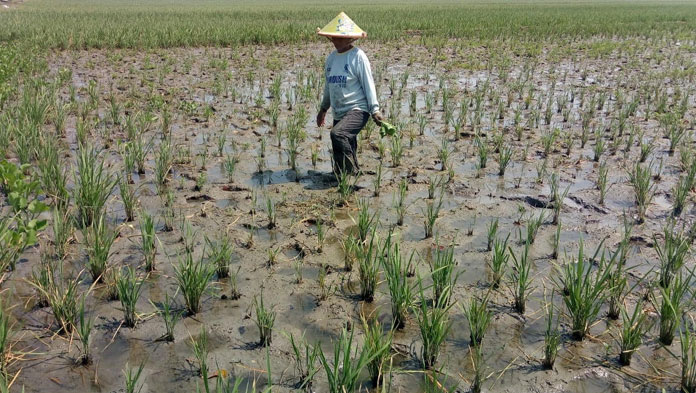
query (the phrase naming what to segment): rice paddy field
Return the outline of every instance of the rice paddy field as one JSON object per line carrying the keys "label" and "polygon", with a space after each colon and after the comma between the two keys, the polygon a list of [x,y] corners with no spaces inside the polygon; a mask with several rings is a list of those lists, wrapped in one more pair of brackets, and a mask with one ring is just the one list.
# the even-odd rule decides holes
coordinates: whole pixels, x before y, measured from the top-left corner
{"label": "rice paddy field", "polygon": [[[660,1],[378,1],[341,4],[317,1],[46,0],[0,2],[0,392],[443,392],[696,392],[696,326],[694,322],[696,211],[693,198],[696,187],[696,3]],[[332,174],[329,128],[315,126],[323,85],[323,62],[334,47],[314,32],[343,10],[370,35],[357,43],[370,59],[383,115],[399,132],[383,138],[372,120],[359,135],[359,175]]]}

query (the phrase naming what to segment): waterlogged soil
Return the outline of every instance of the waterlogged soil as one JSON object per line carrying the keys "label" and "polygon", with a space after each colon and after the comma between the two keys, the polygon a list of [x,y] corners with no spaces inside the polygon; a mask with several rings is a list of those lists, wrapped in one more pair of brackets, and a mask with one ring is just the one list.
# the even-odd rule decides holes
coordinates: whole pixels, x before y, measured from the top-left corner
{"label": "waterlogged soil", "polygon": [[[601,317],[584,341],[573,341],[566,316],[560,318],[562,342],[554,370],[541,368],[546,320],[542,304],[554,287],[555,267],[569,261],[582,239],[588,254],[601,242],[612,252],[621,238],[623,213],[635,220],[636,207],[627,172],[639,156],[638,136],[625,152],[624,142],[613,152],[608,130],[602,162],[608,164],[610,189],[602,206],[596,184],[599,164],[593,161],[594,134],[581,149],[581,109],[593,95],[606,94],[606,101],[592,118],[592,128],[610,129],[617,116],[617,90],[625,101],[639,96],[638,110],[628,121],[656,145],[648,160],[659,179],[644,223],[634,226],[628,265],[631,286],[658,265],[652,235],[659,236],[671,213],[673,188],[682,172],[678,153],[671,156],[655,115],[646,116],[646,97],[657,87],[672,100],[677,91],[687,92],[696,54],[689,43],[667,40],[591,40],[544,44],[533,57],[506,42],[491,48],[450,41],[440,49],[421,46],[418,41],[387,45],[365,42],[363,48],[371,60],[384,113],[394,112],[402,128],[404,152],[399,166],[391,160],[392,140],[362,131],[359,158],[362,170],[353,196],[341,204],[331,173],[329,129],[314,125],[323,58],[331,50],[325,43],[287,47],[263,47],[57,52],[48,57],[51,80],[62,68],[72,71],[58,98],[69,103],[73,85],[76,103],[87,102],[89,82],[95,81],[99,96],[98,123],[88,140],[105,150],[101,155],[115,174],[123,169],[117,143],[125,138],[124,125],[114,125],[110,116],[110,94],[120,105],[120,118],[149,110],[157,117],[143,137],[154,142],[143,175],[130,174],[142,208],[158,217],[156,271],[148,276],[136,308],[141,318],[136,328],[123,328],[120,302],[105,300],[103,288],[82,271],[87,256],[78,230],[65,265],[66,275],[82,274],[89,314],[96,318],[90,344],[93,361],[88,366],[74,364],[80,350],[76,337],[59,336],[50,308],[35,306],[35,291],[26,281],[39,261],[40,247],[29,248],[4,285],[13,295],[17,350],[24,354],[11,367],[20,374],[14,383],[29,392],[123,392],[125,368],[143,364],[142,392],[195,391],[202,383],[190,342],[205,326],[209,339],[211,373],[225,372],[250,389],[267,386],[267,357],[274,391],[296,390],[299,380],[291,355],[290,334],[321,345],[328,358],[343,326],[352,328],[359,344],[363,339],[360,316],[375,317],[390,329],[389,291],[382,279],[374,303],[360,301],[357,268],[346,272],[341,241],[356,228],[358,198],[364,198],[378,218],[378,237],[393,231],[406,255],[414,252],[415,273],[428,285],[430,255],[437,246],[453,245],[459,278],[454,293],[451,330],[437,364],[444,385],[467,392],[473,376],[468,327],[461,305],[489,293],[493,319],[483,342],[485,366],[484,392],[608,392],[677,390],[680,373],[678,342],[666,348],[657,343],[657,327],[649,331],[629,367],[619,367],[616,337],[621,324]],[[204,257],[205,237],[229,236],[236,246],[231,271],[238,271],[239,299],[230,299],[230,279],[215,279],[214,290],[203,298],[201,313],[183,318],[175,328],[173,343],[161,340],[165,324],[154,312],[168,292],[183,311],[183,299],[177,291],[173,268],[183,254],[181,222],[188,221],[195,230],[195,257]],[[509,284],[491,290],[486,228],[498,218],[500,239],[510,234],[510,246],[518,254],[529,218],[547,215],[529,252],[533,262],[533,287],[524,316],[514,311]],[[504,176],[498,176],[498,156],[492,149],[486,168],[479,169],[471,110],[458,138],[445,123],[440,92],[428,113],[425,99],[445,87],[451,92],[455,118],[464,97],[472,97],[487,83],[479,132],[490,137],[500,132],[515,154]],[[412,314],[404,329],[394,335],[391,390],[417,393],[424,389],[419,357],[421,344],[416,317]],[[169,179],[176,215],[174,231],[164,231],[165,208],[154,183],[155,155],[161,140],[161,108],[166,102],[172,114],[171,131],[176,160]],[[128,223],[116,189],[107,209],[109,220],[119,231],[109,263],[114,267],[131,266],[144,276],[137,221]],[[302,107],[306,108],[305,139],[301,144],[295,172],[288,166],[285,137],[278,148],[277,133],[268,116],[274,80],[280,81],[279,130]],[[558,173],[560,189],[570,188],[561,211],[560,258],[552,259],[552,210],[548,208],[551,173]],[[430,177],[445,179],[441,210],[433,238],[424,238],[424,220]],[[272,345],[261,348],[253,310],[253,299],[263,293],[264,302],[277,313]],[[544,109],[553,84],[553,97],[574,95],[568,122],[555,110],[550,124],[529,122],[540,101]],[[545,158],[540,138],[553,127],[574,134],[574,144],[568,153],[561,137]],[[71,170],[75,167],[76,114],[67,117],[65,136],[61,138]],[[395,196],[402,178],[408,184],[404,225],[396,225]],[[626,300],[630,310],[655,276],[639,283]],[[231,180],[221,166],[227,153],[240,157]],[[319,270],[326,266],[330,296],[320,301]],[[267,198],[274,201],[278,224],[270,230],[265,206]],[[692,145],[693,97],[688,100],[686,144]],[[512,89],[511,106],[504,105],[502,119],[492,119],[498,96],[505,102]],[[451,170],[443,170],[438,152],[447,140]],[[513,123],[515,108],[520,108],[523,138],[517,141]],[[318,372],[312,391],[328,391],[324,370]],[[316,221],[324,222],[327,240],[319,252]],[[677,225],[691,222],[695,215],[690,200]],[[642,303],[651,320],[658,320],[653,304]],[[218,134],[226,136],[222,157],[217,155]],[[377,197],[374,182],[381,162],[383,174]],[[536,92],[527,110],[523,102],[531,86]],[[422,136],[418,130],[417,113],[427,118]],[[201,172],[208,177],[201,191],[194,188]],[[312,145],[319,151],[316,167],[311,162]],[[416,98],[415,113],[408,108],[412,91]],[[546,173],[538,179],[538,171],[546,158]],[[553,298],[562,313],[561,295]],[[364,374],[363,388],[373,389]],[[270,255],[277,253],[275,264],[269,266]],[[595,51],[602,44],[615,50]],[[380,142],[387,151],[380,161]],[[524,81],[520,95],[515,86]]]}

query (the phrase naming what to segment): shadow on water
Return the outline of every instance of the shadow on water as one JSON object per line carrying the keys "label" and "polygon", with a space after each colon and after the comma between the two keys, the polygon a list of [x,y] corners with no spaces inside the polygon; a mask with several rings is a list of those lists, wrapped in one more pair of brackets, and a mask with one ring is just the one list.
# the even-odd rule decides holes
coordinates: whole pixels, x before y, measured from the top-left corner
{"label": "shadow on water", "polygon": [[333,173],[329,173],[310,170],[305,173],[301,171],[294,171],[290,169],[273,171],[269,170],[252,174],[249,185],[253,187],[261,187],[269,185],[275,185],[289,183],[297,183],[302,185],[305,190],[324,190],[334,188],[337,182]]}

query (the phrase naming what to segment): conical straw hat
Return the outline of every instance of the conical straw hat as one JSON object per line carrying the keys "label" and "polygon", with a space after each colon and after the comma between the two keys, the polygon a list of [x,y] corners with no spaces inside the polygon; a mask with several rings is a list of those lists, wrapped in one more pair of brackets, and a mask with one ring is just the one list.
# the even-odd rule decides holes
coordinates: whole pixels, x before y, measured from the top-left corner
{"label": "conical straw hat", "polygon": [[343,12],[340,12],[334,19],[321,29],[317,28],[317,34],[324,36],[331,37],[362,38],[367,36],[367,33],[354,23],[352,19]]}

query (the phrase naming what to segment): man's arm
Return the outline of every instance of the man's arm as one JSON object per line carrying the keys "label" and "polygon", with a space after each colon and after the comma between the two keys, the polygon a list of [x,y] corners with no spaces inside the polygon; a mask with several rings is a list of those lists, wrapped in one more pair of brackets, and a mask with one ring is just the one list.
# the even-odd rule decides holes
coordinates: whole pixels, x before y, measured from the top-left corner
{"label": "man's arm", "polygon": [[359,74],[360,82],[366,97],[368,110],[375,122],[379,125],[381,125],[382,117],[380,113],[379,103],[377,97],[376,90],[372,74],[369,60],[365,54],[362,52],[358,63],[360,66]]}

